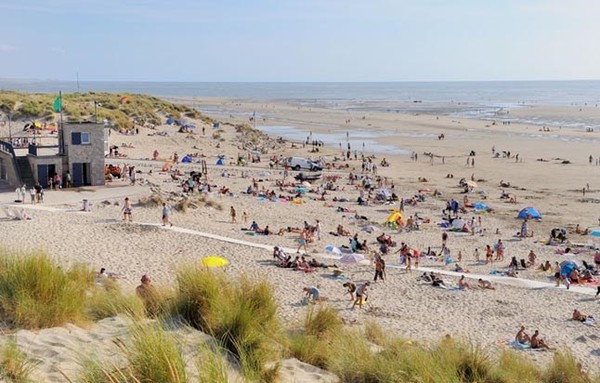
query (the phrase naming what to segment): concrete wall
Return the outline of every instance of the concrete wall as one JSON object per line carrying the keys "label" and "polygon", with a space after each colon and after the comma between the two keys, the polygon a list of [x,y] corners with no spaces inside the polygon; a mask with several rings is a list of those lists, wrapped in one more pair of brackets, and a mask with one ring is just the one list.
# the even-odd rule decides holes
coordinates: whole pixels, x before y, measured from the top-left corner
{"label": "concrete wall", "polygon": [[9,154],[5,152],[0,150],[0,166],[5,170],[0,170],[0,174],[4,174],[7,178],[0,180],[1,186],[8,186],[14,188],[21,186],[19,180],[13,161],[13,157]]}
{"label": "concrete wall", "polygon": [[62,158],[58,156],[36,156],[28,155],[27,157],[32,171],[35,182],[39,182],[40,184],[45,185],[48,180],[40,180],[38,177],[38,169],[37,165],[41,164],[50,165],[55,165],[55,169],[56,173],[63,177],[63,171]]}
{"label": "concrete wall", "polygon": [[[67,169],[62,169],[66,172],[68,170],[73,174],[73,163],[90,163],[90,177],[91,185],[104,185],[105,181],[104,176],[105,156],[105,128],[103,124],[87,123],[64,123],[62,131],[64,139],[64,150],[68,163],[68,169]],[[90,144],[72,145],[72,132],[89,133],[90,137]]]}

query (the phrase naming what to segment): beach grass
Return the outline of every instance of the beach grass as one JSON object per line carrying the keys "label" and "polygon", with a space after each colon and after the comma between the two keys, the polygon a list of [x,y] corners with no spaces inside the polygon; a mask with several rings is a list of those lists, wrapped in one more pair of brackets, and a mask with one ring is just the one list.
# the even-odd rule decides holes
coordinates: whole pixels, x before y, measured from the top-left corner
{"label": "beach grass", "polygon": [[24,254],[19,254],[0,248],[0,309],[2,313],[2,319],[10,325],[23,328],[36,329],[60,326],[66,323],[81,323],[86,321],[85,309],[86,305],[86,291],[93,281],[93,275],[90,270],[82,266],[75,265],[69,269],[63,269],[54,265],[47,255],[41,252],[35,252]]}
{"label": "beach grass", "polygon": [[200,345],[198,357],[196,361],[200,382],[223,383],[228,383],[229,379],[229,364],[225,350],[218,346],[212,346],[207,342]]}
{"label": "beach grass", "polygon": [[276,315],[277,306],[272,295],[272,288],[266,282],[256,282],[244,278],[237,284],[230,281],[223,274],[200,268],[188,268],[180,271],[177,278],[179,290],[175,299],[174,312],[192,326],[214,336],[221,346],[239,362],[242,373],[248,380],[268,382],[275,378],[278,366],[267,367],[267,363],[278,360],[278,342],[281,332]]}
{"label": "beach grass", "polygon": [[119,284],[115,281],[109,278],[105,278],[102,282],[94,288],[87,300],[87,313],[91,320],[100,320],[106,318],[113,317],[119,314],[123,314],[135,318],[141,318],[145,316],[145,310],[144,303],[133,293],[127,294],[123,294]]}
{"label": "beach grass", "polygon": [[[185,105],[179,105],[151,96],[135,94],[117,94],[101,92],[89,92],[85,93],[62,93],[62,110],[66,119],[70,121],[80,121],[84,120],[93,121],[95,117],[99,121],[106,119],[111,121],[117,129],[123,129],[128,130],[134,128],[134,123],[158,125],[162,124],[164,117],[168,116],[179,120],[184,117],[202,120],[206,123],[211,124],[215,121],[195,109]],[[39,119],[53,121],[56,113],[53,109],[54,101],[58,94],[45,94],[25,93],[10,91],[0,91],[0,99],[1,111],[5,113],[11,113],[14,121],[18,120]]]}
{"label": "beach grass", "polygon": [[36,363],[33,359],[29,358],[25,353],[18,349],[14,340],[10,340],[4,344],[0,352],[0,377],[6,381],[16,383],[34,382],[30,377],[31,373],[35,367]]}

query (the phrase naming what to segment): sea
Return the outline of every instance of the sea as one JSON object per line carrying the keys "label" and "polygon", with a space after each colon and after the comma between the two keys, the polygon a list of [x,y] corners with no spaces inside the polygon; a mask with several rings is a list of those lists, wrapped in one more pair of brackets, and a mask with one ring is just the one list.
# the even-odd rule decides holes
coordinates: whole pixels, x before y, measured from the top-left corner
{"label": "sea", "polygon": [[[596,107],[600,106],[600,81],[498,81],[476,82],[267,82],[139,82],[113,81],[79,81],[22,80],[0,79],[0,89],[39,93],[78,92],[101,92],[146,94],[166,98],[197,97],[201,98],[216,97],[243,101],[248,100],[270,102],[285,102],[294,104],[360,112],[376,111],[394,113],[431,114],[465,118],[506,121],[540,126],[600,130],[600,119],[572,116],[568,118],[540,116],[517,117],[506,112],[511,109],[538,105]],[[227,109],[199,109],[206,113],[230,114]]]}

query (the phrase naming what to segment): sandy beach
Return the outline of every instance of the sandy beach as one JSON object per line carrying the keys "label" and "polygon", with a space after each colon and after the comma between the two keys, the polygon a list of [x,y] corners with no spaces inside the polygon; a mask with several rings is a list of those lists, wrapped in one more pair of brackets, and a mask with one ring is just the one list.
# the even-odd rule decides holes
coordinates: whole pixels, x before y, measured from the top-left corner
{"label": "sandy beach", "polygon": [[[222,123],[218,130],[198,120],[195,134],[179,133],[175,127],[164,125],[151,129],[140,127],[138,136],[113,133],[110,139],[127,157],[106,159],[106,163],[135,165],[139,172],[135,186],[118,178],[101,187],[46,191],[44,204],[16,204],[14,192],[0,193],[0,214],[22,209],[35,218],[29,221],[0,220],[2,245],[15,250],[42,249],[63,266],[81,262],[121,274],[124,288],[133,290],[142,274],[150,274],[159,285],[174,285],[175,271],[182,265],[199,262],[204,256],[219,255],[230,260],[225,272],[233,277],[243,274],[269,280],[274,289],[283,323],[292,326],[302,321],[307,307],[300,304],[303,286],[317,286],[349,326],[358,326],[375,319],[386,331],[424,343],[434,342],[447,334],[471,340],[494,351],[513,338],[522,324],[531,332],[537,328],[552,347],[571,349],[586,368],[596,369],[600,347],[597,329],[569,319],[574,308],[599,318],[596,284],[574,285],[569,289],[554,286],[554,271],[536,270],[539,264],[548,260],[553,265],[568,259],[593,265],[600,238],[574,233],[577,223],[582,229],[600,226],[600,151],[600,133],[555,127],[543,132],[539,126],[420,114],[351,111],[286,103],[261,103],[222,99],[178,99],[183,103],[222,112],[209,115]],[[493,283],[495,290],[472,289],[462,290],[436,288],[416,280],[423,270],[407,271],[399,261],[399,244],[385,256],[387,279],[370,284],[370,310],[354,310],[342,284],[327,268],[309,273],[273,266],[272,246],[283,246],[293,255],[298,247],[299,234],[251,235],[245,230],[254,219],[262,229],[267,225],[273,230],[322,222],[322,238],[308,245],[308,255],[328,264],[336,263],[348,279],[359,283],[373,279],[374,267],[368,260],[360,264],[340,265],[339,256],[326,252],[324,247],[349,245],[349,238],[331,235],[340,224],[375,251],[379,248],[376,237],[383,233],[410,246],[439,253],[442,245],[442,211],[451,198],[462,204],[466,195],[470,203],[485,202],[493,212],[475,213],[471,207],[458,215],[465,220],[482,218],[476,234],[448,232],[447,246],[454,261],[462,253],[461,266],[470,272],[453,273],[456,264],[422,256],[419,267],[442,272],[445,283],[453,287],[463,273],[473,287],[481,274]],[[85,330],[74,340],[54,329],[34,333],[21,331],[21,341],[44,345],[24,349],[42,361],[36,373],[53,382],[63,381],[56,369],[75,371],[76,358],[67,358],[95,347],[101,353],[110,353],[110,337],[124,326],[120,321],[112,327],[105,322]],[[284,177],[283,167],[269,165],[270,156],[319,156],[332,166],[323,172],[338,190],[327,190],[324,202],[318,193],[304,193],[301,203],[268,200],[244,193],[255,180],[259,190],[274,190],[277,195],[294,196],[293,186],[276,186]],[[183,175],[162,171],[163,165],[176,151],[180,159],[186,154],[197,154],[194,160],[206,160],[211,191],[204,196],[210,203],[172,213],[173,227],[161,227],[161,207],[138,202],[157,193],[172,207],[183,198],[181,184],[193,170],[200,171],[200,163],[173,164]],[[391,209],[400,207],[398,202],[386,204],[370,200],[367,206],[358,205],[359,188],[348,181],[349,173],[377,178],[399,197],[409,199],[421,193],[425,200],[404,205],[404,215],[426,218],[419,230],[399,230],[385,225]],[[278,141],[276,136],[257,138],[258,146],[266,151],[261,162],[237,167],[237,157],[248,155],[248,139],[235,130],[234,124],[247,123],[256,112],[256,126],[270,132],[289,126],[287,135],[303,139]],[[600,108],[537,106],[510,111],[511,115],[554,118],[600,120]],[[536,266],[518,270],[517,278],[492,276],[490,271],[506,272],[511,258],[526,259],[531,250],[537,255]],[[500,238],[506,245],[504,260],[489,264],[474,261],[476,247],[485,259],[485,245],[495,245]],[[544,218],[528,222],[532,237],[517,238],[522,221],[516,218],[521,209],[533,205]],[[568,241],[552,247],[546,244],[553,228],[566,228]],[[367,141],[364,152],[377,166],[377,174],[361,172],[362,141]],[[123,222],[121,210],[125,196],[133,200],[133,222]],[[300,142],[310,135],[327,144],[316,153]],[[545,364],[553,353],[522,351],[524,355]],[[478,185],[467,195],[459,185],[461,177]],[[353,144],[350,160],[341,160],[346,152],[346,131]],[[91,212],[80,212],[83,198],[92,202]],[[237,211],[237,223],[231,223],[230,206]],[[226,158],[224,166],[215,166],[218,156]],[[575,255],[558,254],[569,246]],[[517,202],[499,198],[506,192]],[[155,149],[159,152],[158,161],[150,160]],[[404,153],[418,153],[417,161]],[[363,231],[365,226],[374,226],[374,232]],[[248,222],[242,222],[242,213],[247,212]],[[384,157],[390,166],[379,166]],[[308,189],[325,186],[317,182]],[[229,188],[227,193],[219,193],[221,187]],[[158,131],[167,132],[166,136],[154,135]],[[294,181],[292,171],[286,180]],[[349,202],[333,201],[345,197]]]}

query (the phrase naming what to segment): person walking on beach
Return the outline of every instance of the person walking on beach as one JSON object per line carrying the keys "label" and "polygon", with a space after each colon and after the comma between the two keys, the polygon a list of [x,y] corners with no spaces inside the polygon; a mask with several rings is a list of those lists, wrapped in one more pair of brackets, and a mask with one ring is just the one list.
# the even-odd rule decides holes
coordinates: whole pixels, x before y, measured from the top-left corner
{"label": "person walking on beach", "polygon": [[299,246],[297,250],[297,253],[299,253],[301,248],[304,248],[304,252],[306,253],[308,252],[307,248],[308,236],[308,231],[306,228],[302,230],[300,238],[298,241],[299,242]]}
{"label": "person walking on beach", "polygon": [[316,222],[316,226],[315,224],[317,238],[320,242],[321,238],[322,230],[322,226],[320,220],[317,219]]}
{"label": "person walking on beach", "polygon": [[128,197],[126,197],[124,201],[124,205],[122,209],[123,216],[123,220],[126,221],[132,222],[132,206]]}
{"label": "person walking on beach", "polygon": [[376,255],[374,260],[375,268],[375,274],[374,279],[375,283],[378,279],[378,278],[384,281],[383,270],[383,265],[381,256],[377,255]]}
{"label": "person walking on beach", "polygon": [[162,222],[163,222],[162,226],[164,226],[168,225],[172,227],[173,225],[170,220],[171,211],[170,210],[166,203],[163,203],[162,214]]}
{"label": "person walking on beach", "polygon": [[244,224],[247,224],[248,219],[248,215],[246,211],[245,210],[242,214],[242,220]]}
{"label": "person walking on beach", "polygon": [[236,218],[236,211],[234,207],[232,205],[230,208],[231,223],[237,223]]}

